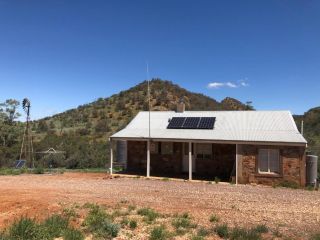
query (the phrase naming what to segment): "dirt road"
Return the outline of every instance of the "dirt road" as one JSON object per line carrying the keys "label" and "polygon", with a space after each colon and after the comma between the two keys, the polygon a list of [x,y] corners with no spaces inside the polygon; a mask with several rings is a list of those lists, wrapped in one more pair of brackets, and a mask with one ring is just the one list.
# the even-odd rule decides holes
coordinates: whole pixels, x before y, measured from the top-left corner
{"label": "dirt road", "polygon": [[149,206],[163,213],[190,212],[200,224],[208,223],[208,217],[213,213],[217,214],[223,222],[233,225],[250,225],[263,223],[282,232],[290,233],[301,237],[311,231],[320,231],[320,192],[313,191],[273,188],[272,187],[222,184],[194,183],[177,181],[147,180],[140,178],[120,178],[108,179],[105,174],[79,173],[66,173],[59,175],[36,175],[0,176],[0,226],[4,226],[19,216],[24,215],[39,218],[43,218],[54,212],[61,210],[61,204],[67,204],[93,202],[112,206],[120,202],[140,206]]}

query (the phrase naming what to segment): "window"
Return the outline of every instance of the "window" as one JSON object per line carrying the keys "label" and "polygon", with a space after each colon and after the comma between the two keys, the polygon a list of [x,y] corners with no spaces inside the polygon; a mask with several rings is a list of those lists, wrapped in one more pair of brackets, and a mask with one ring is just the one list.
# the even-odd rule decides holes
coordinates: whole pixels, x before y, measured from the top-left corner
{"label": "window", "polygon": [[150,153],[153,154],[158,154],[159,152],[159,143],[157,142],[151,142],[150,145]]}
{"label": "window", "polygon": [[258,165],[258,171],[262,173],[279,173],[280,171],[280,161],[279,150],[277,149],[261,149],[259,150]]}
{"label": "window", "polygon": [[171,142],[161,142],[161,154],[173,154],[173,143]]}
{"label": "window", "polygon": [[212,153],[212,144],[204,144],[202,143],[200,144],[201,143],[197,144],[197,149],[196,147],[197,154],[197,158],[200,159],[211,159]]}

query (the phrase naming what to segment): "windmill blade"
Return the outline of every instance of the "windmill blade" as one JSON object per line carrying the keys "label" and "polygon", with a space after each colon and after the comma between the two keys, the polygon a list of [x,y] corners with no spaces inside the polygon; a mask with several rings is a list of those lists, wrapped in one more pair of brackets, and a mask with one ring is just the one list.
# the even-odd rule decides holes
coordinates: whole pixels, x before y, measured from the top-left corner
{"label": "windmill blade", "polygon": [[28,98],[24,98],[22,102],[22,106],[24,110],[27,114],[29,114],[29,110],[31,106],[30,100]]}

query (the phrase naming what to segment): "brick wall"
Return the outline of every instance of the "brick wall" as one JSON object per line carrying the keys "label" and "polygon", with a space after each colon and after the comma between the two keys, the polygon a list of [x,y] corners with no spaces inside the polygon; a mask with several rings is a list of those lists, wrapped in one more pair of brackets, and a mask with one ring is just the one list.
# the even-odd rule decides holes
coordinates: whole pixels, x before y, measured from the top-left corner
{"label": "brick wall", "polygon": [[[241,156],[239,162],[239,168],[243,170],[241,172],[239,175],[239,183],[254,183],[270,185],[278,183],[283,181],[287,181],[294,182],[301,186],[305,186],[305,157],[304,159],[305,147],[275,146],[270,146],[248,145],[242,145],[240,151]],[[258,161],[258,156],[259,148],[274,148],[279,149],[280,159],[280,174],[259,174],[257,169]]]}

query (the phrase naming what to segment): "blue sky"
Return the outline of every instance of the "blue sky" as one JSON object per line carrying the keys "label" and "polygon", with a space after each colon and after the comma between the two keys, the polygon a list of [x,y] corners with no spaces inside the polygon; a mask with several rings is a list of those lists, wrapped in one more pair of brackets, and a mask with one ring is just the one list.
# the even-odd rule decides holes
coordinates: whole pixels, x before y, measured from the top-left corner
{"label": "blue sky", "polygon": [[146,61],[149,62],[150,76],[170,80],[192,91],[203,93],[218,100],[228,96],[244,101],[251,101],[258,110],[288,109],[297,114],[301,114],[310,108],[320,105],[320,1],[304,0],[284,0],[240,1],[236,0],[206,1],[171,0],[151,1],[118,1],[44,0],[34,1],[0,0],[0,101],[10,98],[22,99],[27,96],[31,99],[33,107],[32,112],[33,118],[39,118],[90,102],[100,97],[107,97],[122,90],[129,88],[146,79]]}

